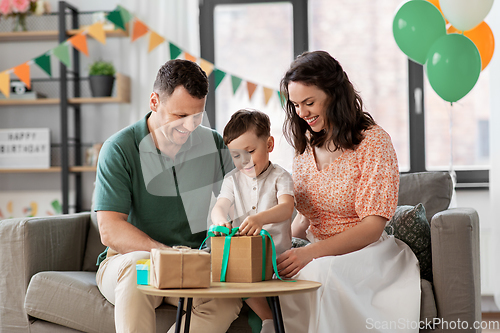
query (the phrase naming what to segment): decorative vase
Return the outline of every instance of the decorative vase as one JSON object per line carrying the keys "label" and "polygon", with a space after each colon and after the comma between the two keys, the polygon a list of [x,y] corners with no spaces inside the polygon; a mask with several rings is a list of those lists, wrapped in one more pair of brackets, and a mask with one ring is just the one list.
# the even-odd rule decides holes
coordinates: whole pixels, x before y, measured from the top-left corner
{"label": "decorative vase", "polygon": [[22,31],[27,31],[26,20],[26,14],[22,13],[23,14],[18,14],[14,16],[14,25],[13,32]]}
{"label": "decorative vase", "polygon": [[93,97],[107,97],[111,96],[112,91],[115,78],[113,76],[101,75],[91,75],[89,77],[90,85],[90,89]]}

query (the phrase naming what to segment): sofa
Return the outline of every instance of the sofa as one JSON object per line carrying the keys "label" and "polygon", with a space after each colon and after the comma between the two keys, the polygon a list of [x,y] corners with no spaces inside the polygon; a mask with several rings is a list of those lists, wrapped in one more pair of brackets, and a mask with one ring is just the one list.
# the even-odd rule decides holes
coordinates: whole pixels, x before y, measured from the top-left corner
{"label": "sofa", "polygon": [[[0,222],[0,333],[35,332],[47,333],[70,332],[115,332],[113,307],[100,293],[96,286],[95,277],[97,256],[104,248],[100,241],[95,214],[90,212],[50,217],[6,219]],[[453,190],[453,184],[448,172],[425,172],[401,175],[398,205],[412,205],[423,204],[427,219],[430,223],[430,243],[432,254],[432,283],[422,278],[421,315],[421,332],[427,332],[431,327],[424,324],[438,318],[441,322],[468,322],[469,329],[460,332],[473,332],[473,322],[481,320],[480,300],[479,221],[476,211],[471,208],[448,208]],[[165,304],[156,309],[157,332],[165,332],[175,322],[176,308]],[[251,332],[246,313],[243,309],[242,314],[231,326],[228,332]],[[433,332],[451,332],[452,328],[437,324]]]}

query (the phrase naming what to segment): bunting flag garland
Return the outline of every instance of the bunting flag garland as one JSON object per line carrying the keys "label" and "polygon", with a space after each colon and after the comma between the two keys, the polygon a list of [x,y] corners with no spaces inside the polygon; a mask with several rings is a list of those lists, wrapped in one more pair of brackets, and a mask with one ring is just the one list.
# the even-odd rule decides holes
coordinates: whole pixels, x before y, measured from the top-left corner
{"label": "bunting flag garland", "polygon": [[17,66],[13,69],[14,73],[27,87],[29,90],[31,87],[30,72],[30,68],[28,63],[27,62],[25,63]]}
{"label": "bunting flag garland", "polygon": [[196,57],[187,52],[184,52],[184,58],[187,60],[189,60],[196,63],[197,59]]}
{"label": "bunting flag garland", "polygon": [[124,31],[126,31],[126,27],[125,27],[121,12],[119,11],[121,10],[117,9],[109,13],[106,17],[109,21],[113,23],[117,27],[123,30]]}
{"label": "bunting flag garland", "polygon": [[46,54],[44,54],[34,59],[34,62],[44,71],[51,77],[52,77],[51,70],[51,60],[50,55]]}
{"label": "bunting flag garland", "polygon": [[206,72],[207,78],[212,73],[214,68],[214,64],[202,58],[200,60],[200,64],[199,64],[202,70]]}
{"label": "bunting flag garland", "polygon": [[272,89],[265,87],[263,88],[264,94],[265,105],[267,105],[274,92],[273,89]]}
{"label": "bunting flag garland", "polygon": [[9,98],[10,96],[10,76],[8,72],[9,71],[5,71],[0,73],[0,90],[6,98]]}
{"label": "bunting flag garland", "polygon": [[104,29],[103,24],[102,22],[97,22],[89,27],[87,31],[88,34],[98,41],[103,44],[106,44],[106,37]]}
{"label": "bunting flag garland", "polygon": [[121,15],[122,21],[123,23],[127,23],[133,19],[133,15],[127,10],[123,7],[119,5],[117,5],[117,9],[118,9]]}
{"label": "bunting flag garland", "polygon": [[86,37],[83,33],[79,33],[68,39],[69,42],[78,50],[83,53],[88,57],[89,56]]}
{"label": "bunting flag garland", "polygon": [[249,97],[250,101],[257,87],[257,85],[248,81],[247,82],[247,89]]}
{"label": "bunting flag garland", "polygon": [[136,18],[134,22],[131,41],[133,42],[147,33],[149,30],[148,28],[143,22]]}
{"label": "bunting flag garland", "polygon": [[170,55],[170,59],[176,59],[182,52],[182,50],[174,44],[170,42],[169,43]]}
{"label": "bunting flag garland", "polygon": [[285,106],[285,102],[286,102],[284,97],[279,90],[277,92],[281,107],[284,107]]}
{"label": "bunting flag garland", "polygon": [[61,43],[61,44],[53,49],[53,55],[57,57],[66,67],[71,67],[71,61],[70,57],[69,48],[67,44],[65,43]]}
{"label": "bunting flag garland", "polygon": [[[29,89],[31,86],[30,69],[30,65],[34,63],[50,76],[52,76],[51,65],[51,55],[53,55],[68,68],[72,65],[69,49],[69,44],[89,57],[87,37],[87,34],[102,44],[106,44],[106,34],[103,22],[97,22],[85,28],[79,33],[69,38],[51,50],[40,56],[20,65],[0,73],[0,92],[8,98],[10,95],[10,73],[14,73]],[[246,83],[249,100],[251,100],[255,92],[260,85],[256,83],[243,79],[233,74],[228,73],[218,68],[211,62],[200,57],[195,56],[179,47],[168,40],[168,45],[171,59],[176,59],[183,54],[184,59],[197,63],[208,77],[214,72],[215,84],[215,89],[217,89],[226,76],[230,76],[233,93],[235,95],[242,82]],[[106,18],[115,25],[115,29],[120,29],[127,32],[126,25],[133,21],[133,26],[131,36],[131,42],[133,42],[150,32],[148,50],[148,54],[167,40],[151,29],[144,23],[123,7],[118,5],[113,11],[109,12]],[[267,105],[276,90],[263,86],[262,85],[265,105]],[[277,91],[278,97],[283,107],[285,98]]]}
{"label": "bunting flag garland", "polygon": [[233,95],[235,94],[242,81],[242,79],[236,76],[232,75],[231,74],[231,79],[233,91]]}
{"label": "bunting flag garland", "polygon": [[165,41],[165,38],[164,38],[153,31],[152,30],[150,36],[148,52],[150,52]]}
{"label": "bunting flag garland", "polygon": [[217,89],[217,88],[224,78],[226,74],[226,73],[221,70],[217,69],[214,70],[215,82],[215,89]]}

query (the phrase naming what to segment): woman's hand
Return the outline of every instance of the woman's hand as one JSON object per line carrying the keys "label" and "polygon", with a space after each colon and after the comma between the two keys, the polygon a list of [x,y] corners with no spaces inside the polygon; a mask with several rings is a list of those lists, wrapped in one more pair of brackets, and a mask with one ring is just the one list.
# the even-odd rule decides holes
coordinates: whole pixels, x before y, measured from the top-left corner
{"label": "woman's hand", "polygon": [[290,278],[297,274],[301,269],[314,259],[309,250],[307,245],[306,247],[297,248],[293,248],[286,251],[277,258],[277,265],[278,271],[281,277]]}
{"label": "woman's hand", "polygon": [[252,216],[248,216],[242,223],[239,228],[240,235],[256,236],[260,234],[263,225],[260,219],[254,215]]}

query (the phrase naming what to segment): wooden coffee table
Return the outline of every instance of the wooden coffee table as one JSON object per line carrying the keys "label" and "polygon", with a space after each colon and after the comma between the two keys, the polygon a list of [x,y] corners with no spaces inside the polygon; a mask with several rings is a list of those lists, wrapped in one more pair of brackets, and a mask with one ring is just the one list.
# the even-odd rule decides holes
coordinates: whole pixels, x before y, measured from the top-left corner
{"label": "wooden coffee table", "polygon": [[274,323],[275,331],[279,333],[284,333],[284,325],[279,300],[279,295],[309,292],[316,290],[321,286],[321,283],[312,281],[300,280],[291,281],[271,280],[251,283],[212,282],[210,288],[190,289],[158,289],[151,286],[138,285],[138,289],[149,295],[168,297],[179,297],[179,302],[177,312],[175,333],[180,333],[182,314],[185,298],[187,298],[187,304],[184,333],[189,332],[190,321],[192,302],[192,298],[236,298],[259,297],[270,297]]}

